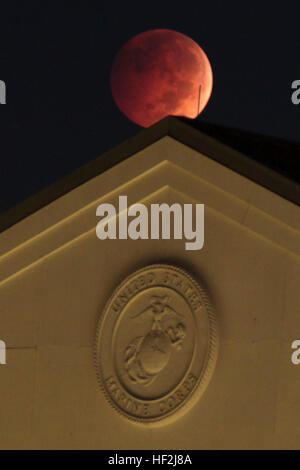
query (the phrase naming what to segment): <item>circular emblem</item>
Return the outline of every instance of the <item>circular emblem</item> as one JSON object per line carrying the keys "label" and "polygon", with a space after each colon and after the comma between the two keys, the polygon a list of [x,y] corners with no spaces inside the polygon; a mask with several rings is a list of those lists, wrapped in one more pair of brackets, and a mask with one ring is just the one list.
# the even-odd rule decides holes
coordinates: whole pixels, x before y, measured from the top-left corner
{"label": "circular emblem", "polygon": [[166,418],[173,418],[189,408],[204,390],[213,372],[217,354],[217,333],[215,316],[204,290],[186,271],[170,265],[151,265],[134,273],[123,281],[110,298],[101,316],[98,327],[95,350],[96,366],[101,385],[109,401],[117,410],[130,419],[143,422],[156,422]]}

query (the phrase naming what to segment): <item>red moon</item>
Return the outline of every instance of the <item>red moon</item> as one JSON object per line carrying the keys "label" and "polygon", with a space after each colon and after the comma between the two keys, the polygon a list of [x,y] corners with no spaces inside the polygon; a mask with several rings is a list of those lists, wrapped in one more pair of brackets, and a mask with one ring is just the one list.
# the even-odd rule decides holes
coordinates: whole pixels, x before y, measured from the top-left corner
{"label": "red moon", "polygon": [[111,88],[113,97],[118,107],[130,120],[143,127],[148,127],[169,115],[196,118],[204,109],[211,95],[213,83],[213,77],[211,65],[205,53],[195,41],[181,33],[165,29],[158,29],[144,32],[134,37],[125,44],[115,57],[111,73]]}

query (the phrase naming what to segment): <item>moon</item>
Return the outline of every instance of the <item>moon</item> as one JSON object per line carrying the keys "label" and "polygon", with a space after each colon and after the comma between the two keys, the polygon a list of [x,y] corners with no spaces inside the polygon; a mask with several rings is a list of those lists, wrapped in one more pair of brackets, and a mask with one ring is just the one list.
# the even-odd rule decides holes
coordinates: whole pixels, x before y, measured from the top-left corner
{"label": "moon", "polygon": [[169,29],[157,29],[144,32],[134,37],[125,44],[117,54],[112,66],[110,82],[112,94],[115,102],[119,108],[130,120],[143,127],[148,127],[169,115],[196,118],[204,109],[211,95],[213,83],[213,75],[210,63],[205,53],[196,42],[184,34]]}

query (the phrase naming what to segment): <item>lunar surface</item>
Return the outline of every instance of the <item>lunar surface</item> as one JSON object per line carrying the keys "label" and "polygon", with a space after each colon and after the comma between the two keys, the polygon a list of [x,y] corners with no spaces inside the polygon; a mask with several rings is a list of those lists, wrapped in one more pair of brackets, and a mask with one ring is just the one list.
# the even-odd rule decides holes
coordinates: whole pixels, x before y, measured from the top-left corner
{"label": "lunar surface", "polygon": [[126,43],[118,53],[113,64],[111,74],[111,88],[113,97],[118,107],[130,120],[143,127],[148,127],[169,115],[196,118],[204,109],[211,95],[213,83],[213,76],[210,63],[206,55],[199,45],[190,38],[176,31],[160,29],[147,31],[136,36]]}

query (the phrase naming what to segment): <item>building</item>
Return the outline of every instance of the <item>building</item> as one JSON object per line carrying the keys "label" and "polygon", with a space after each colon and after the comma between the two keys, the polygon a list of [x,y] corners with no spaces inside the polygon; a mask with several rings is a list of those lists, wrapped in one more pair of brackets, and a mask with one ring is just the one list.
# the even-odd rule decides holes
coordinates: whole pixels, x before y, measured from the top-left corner
{"label": "building", "polygon": [[[167,118],[16,207],[1,216],[0,229],[0,338],[6,345],[6,364],[0,365],[0,448],[127,449],[300,449],[300,366],[292,362],[292,343],[300,337],[300,190],[298,184],[234,149],[234,143],[258,150],[258,143],[250,136],[224,134],[218,139],[218,129],[208,128],[203,132],[181,119]],[[165,264],[181,268],[199,282],[209,300],[216,318],[218,334],[218,351],[205,388],[184,414],[175,409],[171,419],[148,423],[146,418],[136,422],[116,411],[100,388],[95,365],[95,340],[100,316],[118,285],[138,270],[154,264]],[[128,203],[205,204],[205,244],[200,251],[187,251],[184,240],[99,240],[96,235],[96,208],[102,203],[118,204],[119,195],[128,195]],[[259,140],[261,154],[273,159],[280,158],[282,147],[274,153],[274,143]],[[158,381],[144,392],[146,398],[159,387]],[[98,337],[98,344],[105,341],[109,352],[110,340],[108,335]],[[199,335],[199,345],[207,333],[203,330]],[[234,142],[229,147],[219,140]]]}

